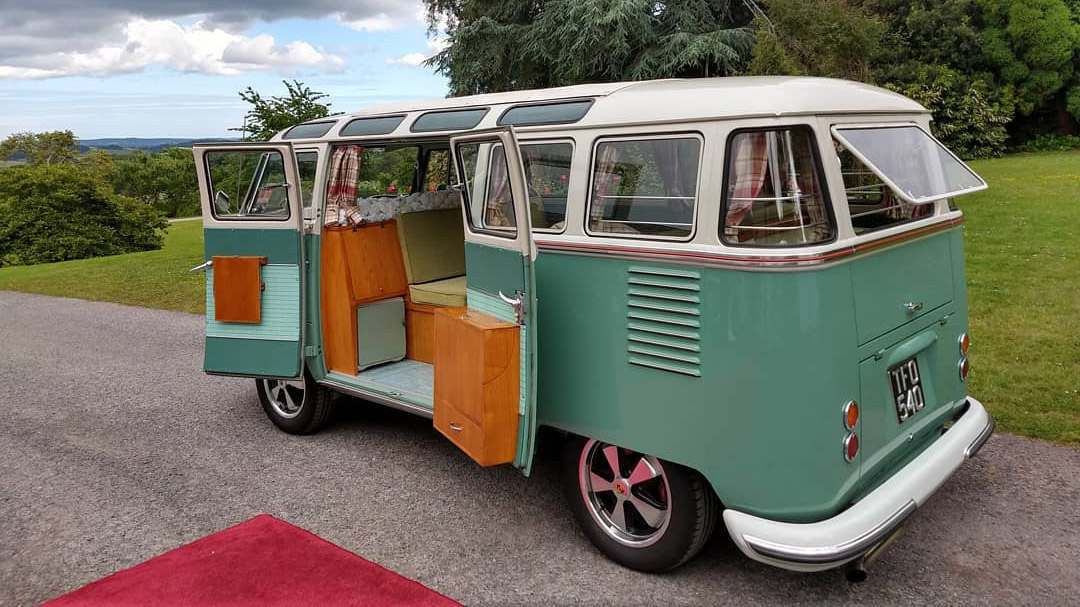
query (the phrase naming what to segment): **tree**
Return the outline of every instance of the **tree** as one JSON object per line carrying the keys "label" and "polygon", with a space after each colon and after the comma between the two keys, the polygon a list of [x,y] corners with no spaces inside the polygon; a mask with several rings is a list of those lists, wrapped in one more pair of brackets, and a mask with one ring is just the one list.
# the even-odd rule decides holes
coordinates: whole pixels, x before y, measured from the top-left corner
{"label": "tree", "polygon": [[0,266],[42,263],[161,248],[167,223],[155,210],[133,199],[117,195],[82,167],[69,163],[8,168],[0,171]]}
{"label": "tree", "polygon": [[245,115],[244,127],[229,129],[244,133],[244,139],[251,141],[266,141],[282,130],[300,123],[328,116],[330,104],[320,102],[329,96],[311,89],[298,80],[289,81],[283,80],[288,94],[284,96],[273,96],[267,99],[250,87],[238,93],[242,100],[253,106]]}
{"label": "tree", "polygon": [[886,29],[884,23],[867,10],[847,0],[769,0],[763,4],[768,18],[760,17],[755,20],[757,36],[746,73],[758,75],[777,74],[800,74],[870,81],[872,61],[878,52]]}
{"label": "tree", "polygon": [[32,166],[53,164],[72,161],[79,157],[80,152],[78,143],[71,130],[37,133],[27,132],[12,134],[0,144],[0,159],[8,159],[16,154],[21,153]]}
{"label": "tree", "polygon": [[577,0],[573,2],[536,0],[501,2],[490,0],[425,0],[430,24],[447,23],[448,46],[428,62],[449,77],[452,94],[459,95],[594,82],[672,77],[727,75],[736,73],[747,60],[754,37],[748,26],[753,2],[733,0],[687,0],[676,3],[660,3],[648,0]]}
{"label": "tree", "polygon": [[197,179],[193,155],[189,148],[169,148],[155,154],[139,151],[117,163],[112,179],[113,187],[117,193],[134,198],[153,207],[168,217],[182,217],[199,215],[200,207]]}
{"label": "tree", "polygon": [[1001,83],[1015,87],[1017,112],[1026,117],[1048,106],[1056,106],[1059,126],[1065,133],[1075,129],[1075,120],[1080,120],[1080,77],[1077,57],[1080,53],[1080,16],[1075,0],[1069,5],[1063,0],[978,0],[983,10],[982,51],[997,73]]}

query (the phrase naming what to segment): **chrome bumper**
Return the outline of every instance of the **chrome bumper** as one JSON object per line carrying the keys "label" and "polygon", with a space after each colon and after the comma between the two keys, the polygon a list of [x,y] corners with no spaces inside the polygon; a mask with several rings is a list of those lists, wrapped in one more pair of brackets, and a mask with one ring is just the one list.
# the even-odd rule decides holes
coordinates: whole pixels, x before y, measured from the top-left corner
{"label": "chrome bumper", "polygon": [[813,523],[788,523],[773,521],[730,509],[724,510],[723,517],[729,533],[742,552],[754,560],[796,571],[821,571],[842,565],[864,554],[886,539],[967,459],[974,456],[994,432],[994,421],[979,401],[968,396],[968,409],[941,438],[876,489],[846,510],[829,519]]}

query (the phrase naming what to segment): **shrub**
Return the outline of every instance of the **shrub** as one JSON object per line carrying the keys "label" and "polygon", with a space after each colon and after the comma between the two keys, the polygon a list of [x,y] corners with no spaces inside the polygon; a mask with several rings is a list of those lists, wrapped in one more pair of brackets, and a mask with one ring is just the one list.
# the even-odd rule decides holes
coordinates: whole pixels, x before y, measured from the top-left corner
{"label": "shrub", "polygon": [[133,199],[114,194],[89,172],[77,166],[65,164],[49,166],[8,168],[0,171],[0,265],[24,265],[156,249],[162,246],[167,223],[156,210]]}
{"label": "shrub", "polygon": [[967,77],[945,66],[933,66],[917,70],[911,82],[905,84],[887,83],[886,87],[916,100],[933,113],[935,134],[947,147],[965,159],[999,156],[1004,153],[1007,136],[1006,128],[1012,117],[1012,105],[1008,90],[1003,94],[996,91],[983,79]]}
{"label": "shrub", "polygon": [[1044,133],[1037,136],[1023,144],[1020,148],[1021,151],[1033,152],[1050,151],[1066,151],[1076,149],[1080,149],[1080,136],[1048,133]]}

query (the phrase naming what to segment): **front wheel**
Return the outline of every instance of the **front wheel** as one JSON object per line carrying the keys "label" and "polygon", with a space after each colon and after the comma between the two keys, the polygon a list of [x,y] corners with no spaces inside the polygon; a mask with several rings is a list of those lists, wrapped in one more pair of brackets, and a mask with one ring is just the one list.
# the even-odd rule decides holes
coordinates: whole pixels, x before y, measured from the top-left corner
{"label": "front wheel", "polygon": [[313,433],[325,426],[331,415],[333,408],[333,393],[325,387],[318,384],[306,370],[302,378],[295,380],[268,379],[262,378],[256,380],[257,393],[264,412],[277,427],[286,433],[300,435]]}
{"label": "front wheel", "polygon": [[699,552],[711,535],[719,512],[718,501],[703,477],[697,472],[667,461],[592,439],[574,438],[567,446],[563,468],[566,496],[576,520],[589,540],[609,558],[626,567],[647,572],[667,571],[683,564]]}

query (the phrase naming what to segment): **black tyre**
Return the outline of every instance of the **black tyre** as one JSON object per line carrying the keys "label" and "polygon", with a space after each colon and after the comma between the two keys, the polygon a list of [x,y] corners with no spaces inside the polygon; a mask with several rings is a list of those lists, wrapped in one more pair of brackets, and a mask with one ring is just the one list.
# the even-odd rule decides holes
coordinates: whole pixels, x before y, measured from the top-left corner
{"label": "black tyre", "polygon": [[326,425],[333,412],[333,392],[325,387],[316,383],[306,368],[302,379],[294,380],[256,379],[256,386],[261,405],[269,419],[281,430],[290,434],[302,435],[316,432]]}
{"label": "black tyre", "polygon": [[704,478],[697,472],[682,466],[595,440],[575,437],[567,443],[563,465],[564,489],[573,514],[584,533],[597,548],[615,562],[632,569],[648,572],[668,571],[686,562],[700,551],[712,534],[720,510],[718,501]]}

